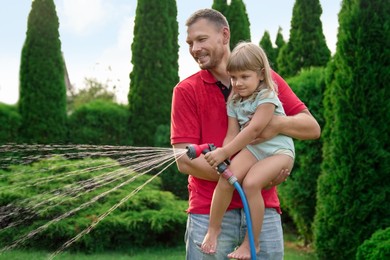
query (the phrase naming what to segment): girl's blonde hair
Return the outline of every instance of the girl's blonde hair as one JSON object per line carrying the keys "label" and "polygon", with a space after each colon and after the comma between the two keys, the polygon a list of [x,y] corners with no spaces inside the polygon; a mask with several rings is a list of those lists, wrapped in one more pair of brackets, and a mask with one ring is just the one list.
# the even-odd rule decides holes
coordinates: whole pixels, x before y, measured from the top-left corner
{"label": "girl's blonde hair", "polygon": [[[235,72],[249,70],[257,72],[260,75],[262,72],[264,76],[264,81],[259,82],[259,86],[251,98],[255,98],[261,89],[266,89],[277,92],[277,87],[271,76],[271,70],[268,59],[263,49],[259,46],[255,44],[248,42],[239,42],[233,50],[228,60],[227,67],[227,72]],[[240,98],[237,94],[233,94],[232,99],[236,100]]]}

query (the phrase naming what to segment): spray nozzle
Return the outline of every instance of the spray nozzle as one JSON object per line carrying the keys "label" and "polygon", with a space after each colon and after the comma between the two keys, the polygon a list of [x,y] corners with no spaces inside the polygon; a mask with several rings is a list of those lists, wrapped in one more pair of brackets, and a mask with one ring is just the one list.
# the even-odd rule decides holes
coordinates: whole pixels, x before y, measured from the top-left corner
{"label": "spray nozzle", "polygon": [[217,148],[213,145],[215,144],[209,144],[205,143],[207,144],[195,145],[197,144],[192,144],[186,147],[187,151],[187,155],[191,160],[196,158],[200,156],[200,154],[205,154],[210,151],[214,150]]}
{"label": "spray nozzle", "polygon": [[[187,150],[187,155],[191,160],[196,158],[200,156],[200,154],[205,154],[216,149],[216,146],[213,144],[209,144],[205,143],[207,144],[195,145],[197,144],[192,144],[186,147],[188,151]],[[225,160],[225,162],[220,164],[217,166],[217,170],[219,173],[223,173],[227,168],[227,165],[231,164],[229,160]]]}

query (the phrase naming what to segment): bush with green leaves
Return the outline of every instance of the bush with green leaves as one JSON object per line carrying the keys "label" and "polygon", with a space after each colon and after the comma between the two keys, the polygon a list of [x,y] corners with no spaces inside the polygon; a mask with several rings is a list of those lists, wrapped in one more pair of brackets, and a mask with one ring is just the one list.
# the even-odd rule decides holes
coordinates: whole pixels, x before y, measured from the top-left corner
{"label": "bush with green leaves", "polygon": [[[10,245],[49,250],[57,250],[67,241],[81,234],[84,234],[68,248],[71,250],[81,250],[87,252],[94,252],[106,250],[127,249],[133,247],[160,246],[167,246],[176,245],[181,242],[185,228],[186,216],[185,210],[187,205],[186,201],[177,200],[173,194],[169,192],[161,191],[161,182],[159,178],[122,167],[114,160],[105,158],[96,159],[86,158],[82,160],[71,160],[60,157],[53,157],[27,165],[16,165],[0,171],[0,206],[2,213],[0,236],[0,246],[3,248]],[[90,228],[90,233],[83,233]]]}
{"label": "bush with green leaves", "polygon": [[20,127],[21,123],[21,118],[20,114],[19,114],[16,106],[0,103],[0,126],[1,124],[0,131],[0,144],[17,142],[18,132],[18,128]]}
{"label": "bush with green leaves", "polygon": [[379,230],[374,233],[369,239],[365,240],[363,244],[359,246],[357,251],[356,260],[381,260],[390,259],[390,227],[387,228]]}
{"label": "bush with green leaves", "polygon": [[128,111],[126,107],[109,101],[97,100],[81,106],[74,111],[69,117],[69,133],[70,135],[69,139],[72,143],[83,144],[93,144],[97,145],[102,144],[123,145],[128,144],[130,139],[128,125]]}
{"label": "bush with green leaves", "polygon": [[[12,143],[16,143],[20,141],[18,137],[18,129],[21,124],[21,117],[15,105],[9,105],[1,103],[0,104],[0,146],[6,144],[8,145]],[[6,167],[7,164],[9,164],[10,158],[16,158],[17,154],[10,150],[6,152],[4,151],[0,155],[0,169]],[[4,146],[0,148],[3,150],[6,148]]]}
{"label": "bush with green leaves", "polygon": [[[278,189],[283,207],[286,207],[288,213],[292,218],[300,234],[303,237],[305,245],[311,243],[313,239],[312,224],[314,219],[316,200],[317,179],[321,172],[322,152],[322,139],[317,140],[294,140],[296,156],[294,167],[288,181],[279,186]],[[325,68],[312,68],[303,70],[298,76],[289,79],[288,83],[297,95],[306,105],[319,124],[323,127],[324,121],[322,100],[323,98],[323,92],[325,88]]]}

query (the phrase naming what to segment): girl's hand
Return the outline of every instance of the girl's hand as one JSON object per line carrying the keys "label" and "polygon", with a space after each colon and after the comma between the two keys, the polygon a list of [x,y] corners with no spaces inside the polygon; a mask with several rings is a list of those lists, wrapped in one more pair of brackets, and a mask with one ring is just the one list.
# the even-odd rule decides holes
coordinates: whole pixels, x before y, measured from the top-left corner
{"label": "girl's hand", "polygon": [[223,148],[217,148],[216,150],[206,153],[204,157],[211,167],[215,168],[220,164],[225,161],[228,157],[228,156]]}

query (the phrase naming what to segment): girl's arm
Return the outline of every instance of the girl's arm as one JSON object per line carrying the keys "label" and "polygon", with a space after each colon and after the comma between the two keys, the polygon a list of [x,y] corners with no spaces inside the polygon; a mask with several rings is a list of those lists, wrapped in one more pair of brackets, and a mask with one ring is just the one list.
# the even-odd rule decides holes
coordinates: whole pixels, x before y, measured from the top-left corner
{"label": "girl's arm", "polygon": [[[224,146],[206,154],[205,158],[209,164],[213,167],[217,167],[221,162],[235,154],[241,150],[254,140],[260,134],[270,121],[274,115],[275,105],[271,103],[265,103],[258,106],[248,126],[243,129],[229,142],[224,142]],[[230,129],[230,123],[229,126]]]}
{"label": "girl's arm", "polygon": [[223,145],[224,146],[231,142],[238,134],[240,131],[240,127],[237,118],[228,116],[228,128],[226,136],[224,140]]}

